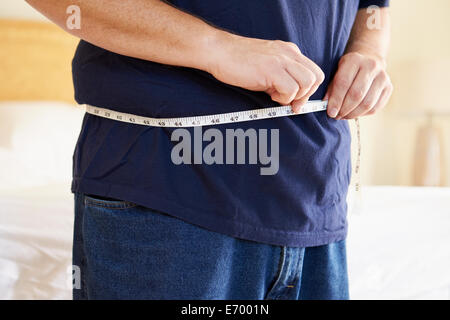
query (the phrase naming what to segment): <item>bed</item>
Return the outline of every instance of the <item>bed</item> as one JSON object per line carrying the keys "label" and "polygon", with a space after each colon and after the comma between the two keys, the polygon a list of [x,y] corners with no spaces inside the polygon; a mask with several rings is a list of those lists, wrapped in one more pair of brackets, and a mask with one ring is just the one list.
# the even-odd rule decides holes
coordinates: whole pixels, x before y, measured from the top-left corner
{"label": "bed", "polygon": [[[58,102],[14,102],[0,104],[0,118],[3,124],[0,128],[0,299],[70,299],[72,227],[73,223],[73,198],[70,190],[71,158],[84,112],[80,107]],[[349,193],[350,214],[349,221],[348,253],[351,299],[450,299],[450,188],[401,187],[383,186],[363,186],[361,195],[361,205],[357,214],[353,207],[354,192]]]}
{"label": "bed", "polygon": [[356,299],[450,299],[450,188],[415,187],[368,186],[362,188],[362,211],[360,215],[350,214],[349,219],[348,256],[351,298]]}

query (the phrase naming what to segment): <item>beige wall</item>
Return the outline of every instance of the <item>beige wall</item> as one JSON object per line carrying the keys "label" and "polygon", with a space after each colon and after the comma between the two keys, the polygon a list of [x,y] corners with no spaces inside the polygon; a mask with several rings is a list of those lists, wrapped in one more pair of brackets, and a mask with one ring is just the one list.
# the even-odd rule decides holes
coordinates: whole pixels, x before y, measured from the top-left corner
{"label": "beige wall", "polygon": [[[446,96],[450,89],[450,38],[448,34],[450,27],[450,20],[448,16],[450,9],[450,1],[444,0],[423,1],[419,0],[392,0],[391,4],[392,20],[392,42],[389,60],[389,70],[395,86],[395,92],[388,106],[381,114],[361,119],[362,141],[363,145],[361,169],[362,184],[393,185],[412,185],[415,147],[418,128],[425,123],[427,119],[423,111],[426,106],[436,107],[442,112],[436,115],[434,124],[441,131],[444,147],[446,153],[445,168],[446,185],[450,185],[450,95]],[[351,125],[353,133],[355,126],[352,120]],[[356,145],[356,136],[354,140],[354,150]],[[430,99],[428,104],[425,99]]]}

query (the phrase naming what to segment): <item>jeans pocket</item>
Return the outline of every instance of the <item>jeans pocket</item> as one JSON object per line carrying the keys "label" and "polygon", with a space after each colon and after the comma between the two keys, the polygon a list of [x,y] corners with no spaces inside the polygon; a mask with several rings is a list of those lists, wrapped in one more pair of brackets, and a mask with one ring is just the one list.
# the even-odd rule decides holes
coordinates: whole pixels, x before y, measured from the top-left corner
{"label": "jeans pocket", "polygon": [[85,240],[89,239],[89,244],[95,246],[100,245],[103,240],[110,242],[120,243],[127,246],[130,245],[134,246],[140,243],[148,243],[153,236],[152,231],[153,226],[163,217],[152,210],[129,201],[110,199],[85,194],[83,201],[84,218],[83,221],[83,232]]}
{"label": "jeans pocket", "polygon": [[104,199],[104,198],[91,195],[84,195],[84,205],[87,207],[96,207],[114,210],[127,209],[132,208],[138,206],[137,204],[128,201],[115,199]]}

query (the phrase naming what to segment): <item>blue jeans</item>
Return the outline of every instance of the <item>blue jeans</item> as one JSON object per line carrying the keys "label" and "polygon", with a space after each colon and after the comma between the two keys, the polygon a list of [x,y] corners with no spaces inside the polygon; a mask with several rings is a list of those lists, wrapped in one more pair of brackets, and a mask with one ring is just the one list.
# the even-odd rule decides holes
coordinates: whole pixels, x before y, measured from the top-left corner
{"label": "blue jeans", "polygon": [[79,286],[74,286],[73,299],[228,299],[232,300],[293,299],[348,299],[348,286],[345,241],[338,242],[323,246],[303,248],[274,246],[235,238],[209,231],[163,213],[128,202],[75,194],[75,218],[73,252],[73,264],[79,268]]}

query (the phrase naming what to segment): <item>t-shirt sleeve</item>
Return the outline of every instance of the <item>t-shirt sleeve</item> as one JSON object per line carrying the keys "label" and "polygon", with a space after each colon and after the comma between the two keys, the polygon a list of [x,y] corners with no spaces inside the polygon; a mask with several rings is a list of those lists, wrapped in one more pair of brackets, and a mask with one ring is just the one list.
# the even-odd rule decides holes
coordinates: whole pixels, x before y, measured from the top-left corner
{"label": "t-shirt sleeve", "polygon": [[389,0],[360,0],[359,8],[366,8],[370,6],[375,5],[381,7],[385,7],[389,6]]}

